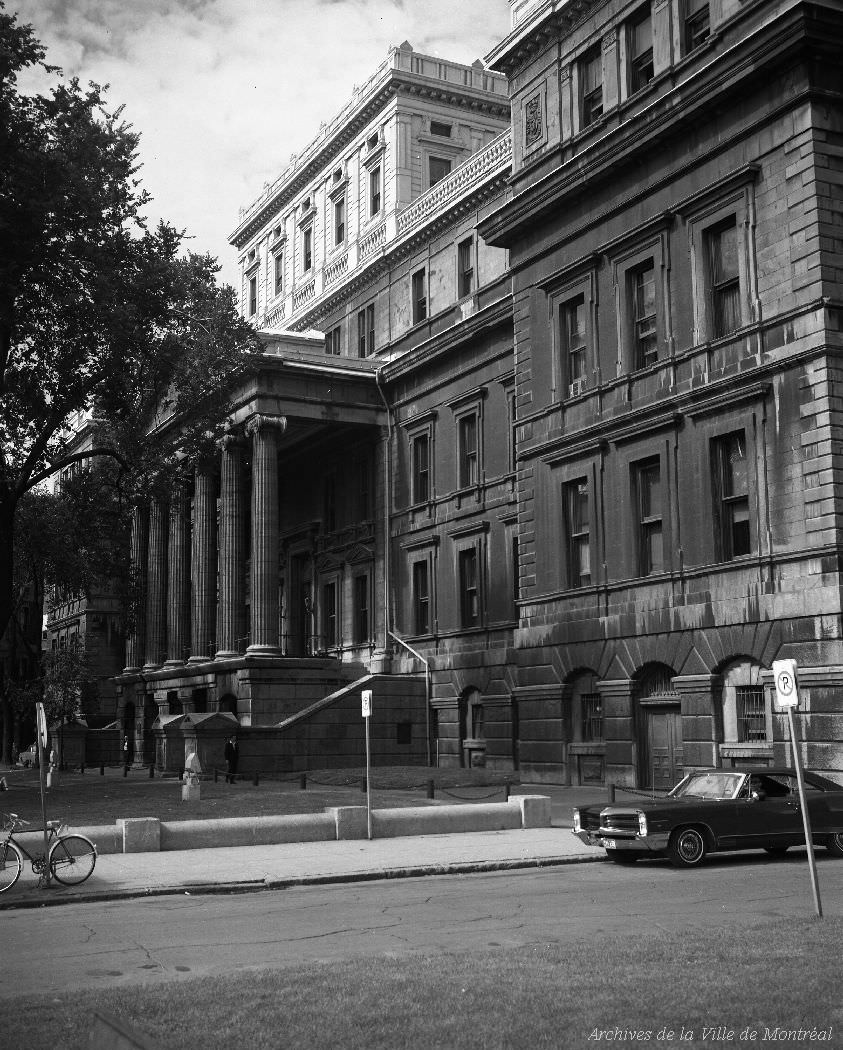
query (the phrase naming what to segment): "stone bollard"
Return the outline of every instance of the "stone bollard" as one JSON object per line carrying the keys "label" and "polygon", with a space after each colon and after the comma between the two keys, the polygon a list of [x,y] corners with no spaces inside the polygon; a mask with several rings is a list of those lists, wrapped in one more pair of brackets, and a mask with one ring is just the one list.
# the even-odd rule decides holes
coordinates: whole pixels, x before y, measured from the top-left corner
{"label": "stone bollard", "polygon": [[435,795],[435,785],[433,779],[429,779],[427,782],[427,799],[434,799]]}
{"label": "stone bollard", "polygon": [[300,790],[307,790],[307,775],[303,772],[300,776]]}

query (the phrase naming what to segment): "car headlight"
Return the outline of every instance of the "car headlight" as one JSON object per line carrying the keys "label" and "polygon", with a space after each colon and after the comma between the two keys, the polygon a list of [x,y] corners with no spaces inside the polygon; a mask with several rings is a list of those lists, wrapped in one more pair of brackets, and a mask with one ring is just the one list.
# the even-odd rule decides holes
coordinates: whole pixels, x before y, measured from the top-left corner
{"label": "car headlight", "polygon": [[647,835],[648,831],[647,826],[647,821],[646,814],[640,811],[638,815],[639,831],[639,835],[643,837]]}
{"label": "car headlight", "polygon": [[580,816],[580,812],[576,807],[573,811],[573,832],[578,833],[582,831]]}

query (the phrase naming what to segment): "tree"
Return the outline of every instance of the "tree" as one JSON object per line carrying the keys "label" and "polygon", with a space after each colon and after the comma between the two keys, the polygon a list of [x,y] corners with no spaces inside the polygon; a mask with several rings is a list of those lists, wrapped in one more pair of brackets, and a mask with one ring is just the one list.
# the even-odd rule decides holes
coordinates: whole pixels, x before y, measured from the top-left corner
{"label": "tree", "polygon": [[[216,285],[217,262],[207,255],[184,254],[184,234],[166,222],[149,230],[142,215],[149,198],[138,179],[138,134],[123,120],[121,108],[109,109],[103,87],[59,81],[49,94],[28,96],[18,91],[18,73],[33,66],[57,77],[31,27],[19,23],[0,0],[0,637],[7,629],[24,585],[15,572],[16,523],[23,500],[53,474],[76,463],[107,457],[119,466],[118,484],[126,495],[150,485],[161,472],[174,467],[177,455],[196,453],[221,430],[231,381],[248,353],[261,350],[256,332],[238,316],[233,289]],[[74,447],[77,414],[95,413],[98,437],[88,448]],[[179,449],[161,432],[166,419],[179,420]]]}

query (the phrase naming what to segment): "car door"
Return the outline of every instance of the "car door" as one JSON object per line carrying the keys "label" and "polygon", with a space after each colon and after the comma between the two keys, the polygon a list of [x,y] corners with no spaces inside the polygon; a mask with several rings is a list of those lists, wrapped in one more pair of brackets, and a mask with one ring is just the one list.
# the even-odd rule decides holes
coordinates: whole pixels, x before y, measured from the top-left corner
{"label": "car door", "polygon": [[757,797],[745,797],[738,800],[740,817],[739,843],[749,848],[782,847],[796,844],[804,839],[796,778],[785,774],[759,775],[752,778],[758,781]]}

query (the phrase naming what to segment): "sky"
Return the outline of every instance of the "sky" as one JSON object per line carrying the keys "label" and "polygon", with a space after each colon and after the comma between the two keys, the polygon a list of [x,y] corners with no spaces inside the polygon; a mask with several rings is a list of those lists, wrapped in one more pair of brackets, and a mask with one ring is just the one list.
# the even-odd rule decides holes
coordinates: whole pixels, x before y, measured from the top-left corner
{"label": "sky", "polygon": [[[16,12],[47,48],[46,62],[62,67],[63,76],[110,85],[109,103],[125,105],[124,118],[140,135],[141,179],[154,199],[146,214],[152,222],[162,217],[191,235],[190,249],[215,255],[222,265],[221,280],[236,284],[236,253],[227,243],[241,208],[248,205],[318,133],[321,123],[331,121],[350,97],[356,84],[368,80],[393,46],[409,40],[414,50],[468,64],[486,55],[510,30],[509,0],[4,0],[7,12]],[[43,89],[44,84],[20,77],[21,89]]]}

